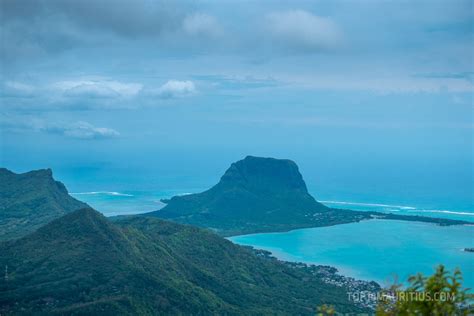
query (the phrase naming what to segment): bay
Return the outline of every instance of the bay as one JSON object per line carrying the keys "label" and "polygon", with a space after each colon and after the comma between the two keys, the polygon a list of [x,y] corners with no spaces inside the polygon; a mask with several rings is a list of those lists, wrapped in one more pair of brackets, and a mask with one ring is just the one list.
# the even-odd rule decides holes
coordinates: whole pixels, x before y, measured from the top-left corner
{"label": "bay", "polygon": [[474,287],[474,253],[463,251],[463,248],[474,247],[474,226],[439,226],[427,223],[384,220],[371,220],[363,222],[316,228],[301,229],[280,233],[270,233],[236,236],[228,238],[235,243],[271,251],[273,255],[282,260],[328,265],[338,268],[341,274],[365,280],[374,280],[383,285],[392,284],[396,278],[400,281],[406,280],[409,276],[420,272],[426,275],[432,274],[436,265],[442,264],[451,270],[459,266],[463,273],[465,286]]}

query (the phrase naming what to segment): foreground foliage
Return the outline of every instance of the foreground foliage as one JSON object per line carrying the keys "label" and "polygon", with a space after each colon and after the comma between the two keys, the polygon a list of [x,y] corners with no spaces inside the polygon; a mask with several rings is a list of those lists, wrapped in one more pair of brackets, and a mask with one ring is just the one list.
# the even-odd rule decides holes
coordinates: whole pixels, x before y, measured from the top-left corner
{"label": "foreground foliage", "polygon": [[448,316],[469,315],[474,312],[471,306],[473,297],[466,289],[462,287],[462,276],[460,270],[456,270],[451,274],[445,270],[444,266],[440,265],[432,276],[426,278],[421,274],[416,275],[409,278],[410,287],[402,290],[400,285],[395,285],[384,293],[385,299],[381,300],[377,310],[377,316],[413,315],[434,316],[439,315]]}

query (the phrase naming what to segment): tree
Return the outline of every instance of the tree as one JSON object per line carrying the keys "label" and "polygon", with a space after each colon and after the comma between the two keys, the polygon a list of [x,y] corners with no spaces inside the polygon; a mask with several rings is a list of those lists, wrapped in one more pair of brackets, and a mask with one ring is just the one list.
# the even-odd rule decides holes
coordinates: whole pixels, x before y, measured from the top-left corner
{"label": "tree", "polygon": [[328,305],[324,304],[324,305],[318,307],[317,310],[318,311],[317,316],[334,316],[335,314],[335,310],[333,306],[332,305]]}
{"label": "tree", "polygon": [[468,315],[474,311],[471,306],[473,295],[468,293],[468,289],[462,288],[462,276],[461,271],[457,268],[452,275],[445,269],[443,265],[439,265],[436,269],[435,274],[429,277],[425,277],[420,273],[407,279],[410,284],[407,288],[403,290],[401,285],[397,284],[382,292],[381,299],[377,307],[376,315],[381,316],[403,315],[442,316],[448,316]]}

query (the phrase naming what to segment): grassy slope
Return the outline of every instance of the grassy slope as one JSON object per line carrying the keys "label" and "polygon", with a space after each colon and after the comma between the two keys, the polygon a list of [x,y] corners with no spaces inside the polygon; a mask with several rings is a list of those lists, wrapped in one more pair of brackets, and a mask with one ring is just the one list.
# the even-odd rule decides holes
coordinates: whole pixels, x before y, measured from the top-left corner
{"label": "grassy slope", "polygon": [[176,224],[156,219],[136,216],[117,219],[114,224],[92,209],[83,209],[69,214],[41,228],[37,232],[20,239],[0,244],[0,266],[8,265],[8,280],[0,280],[0,314],[16,313],[22,309],[24,313],[48,313],[53,312],[86,314],[93,313],[112,314],[117,313],[166,314],[314,314],[315,307],[323,303],[338,305],[338,311],[361,311],[349,303],[344,289],[324,284],[316,277],[305,271],[289,267],[276,261],[260,258],[250,251],[234,244],[210,232],[198,228]]}

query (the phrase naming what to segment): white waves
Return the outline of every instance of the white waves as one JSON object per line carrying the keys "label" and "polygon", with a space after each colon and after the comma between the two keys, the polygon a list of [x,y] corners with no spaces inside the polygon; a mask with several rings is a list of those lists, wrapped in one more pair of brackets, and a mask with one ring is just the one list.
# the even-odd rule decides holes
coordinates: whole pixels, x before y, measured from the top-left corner
{"label": "white waves", "polygon": [[103,195],[120,196],[124,196],[131,197],[134,195],[129,194],[112,191],[94,191],[92,192],[86,192],[70,193],[70,195]]}

